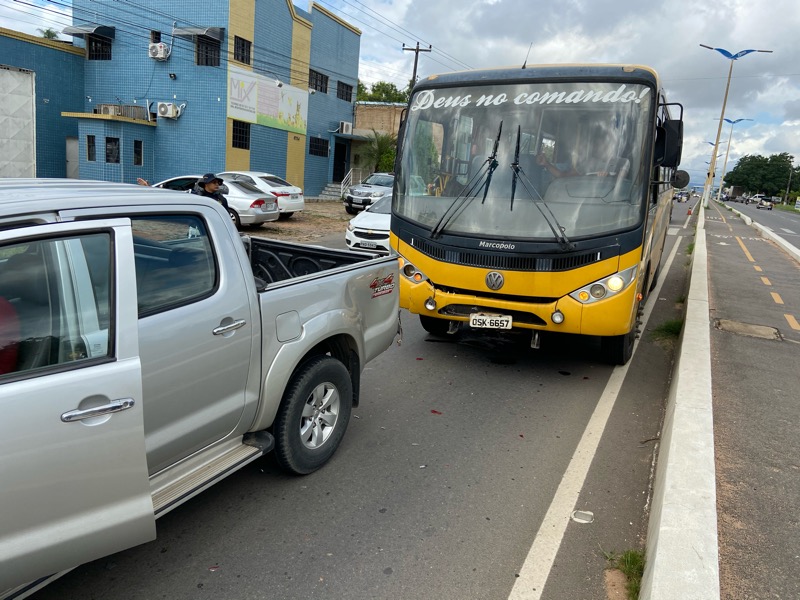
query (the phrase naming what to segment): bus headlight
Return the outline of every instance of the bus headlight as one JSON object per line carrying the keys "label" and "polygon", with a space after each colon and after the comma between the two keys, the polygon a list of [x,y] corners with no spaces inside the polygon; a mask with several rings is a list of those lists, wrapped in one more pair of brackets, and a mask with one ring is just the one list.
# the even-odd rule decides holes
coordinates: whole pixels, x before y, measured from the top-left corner
{"label": "bus headlight", "polygon": [[626,289],[635,279],[638,267],[634,266],[583,287],[569,294],[574,299],[583,304],[595,302],[614,295]]}
{"label": "bus headlight", "polygon": [[400,265],[400,273],[405,277],[415,283],[420,283],[426,280],[428,278],[412,264],[402,257],[399,257]]}

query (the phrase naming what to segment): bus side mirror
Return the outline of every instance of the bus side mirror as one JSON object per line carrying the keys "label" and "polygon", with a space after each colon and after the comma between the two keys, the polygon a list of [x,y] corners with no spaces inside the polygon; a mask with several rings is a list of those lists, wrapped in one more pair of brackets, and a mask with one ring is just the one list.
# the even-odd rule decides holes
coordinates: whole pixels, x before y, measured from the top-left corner
{"label": "bus side mirror", "polygon": [[677,168],[680,163],[682,151],[683,133],[683,122],[680,120],[665,120],[662,125],[656,128],[656,137],[654,159],[654,165],[670,168]]}
{"label": "bus side mirror", "polygon": [[690,176],[687,171],[682,170],[678,170],[674,172],[671,181],[671,185],[675,188],[680,189],[685,188],[689,184],[690,180]]}

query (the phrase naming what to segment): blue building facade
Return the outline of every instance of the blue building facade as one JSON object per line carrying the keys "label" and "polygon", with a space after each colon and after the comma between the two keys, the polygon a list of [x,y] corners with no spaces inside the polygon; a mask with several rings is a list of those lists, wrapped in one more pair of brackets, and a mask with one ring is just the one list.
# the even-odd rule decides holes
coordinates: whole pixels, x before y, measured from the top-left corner
{"label": "blue building facade", "polygon": [[[341,121],[352,122],[361,32],[313,2],[308,12],[295,8],[290,0],[233,0],[203,3],[178,0],[132,4],[111,1],[73,0],[73,25],[65,29],[63,37],[72,36],[74,48],[58,59],[56,50],[42,46],[50,54],[32,57],[29,47],[38,46],[27,36],[12,37],[0,31],[0,52],[13,65],[37,71],[37,97],[46,90],[58,89],[58,109],[37,120],[37,128],[63,139],[57,142],[37,144],[39,176],[64,176],[50,165],[64,160],[64,137],[78,137],[80,178],[134,183],[140,177],[154,182],[177,175],[239,169],[272,172],[304,188],[307,196],[316,195],[335,175],[348,168],[349,138],[336,136]],[[321,89],[319,79],[327,77],[328,89]],[[61,145],[60,155],[48,148]],[[48,108],[57,94],[50,94]]]}
{"label": "blue building facade", "polygon": [[[62,119],[61,112],[79,110],[84,104],[84,65],[83,52],[61,42],[42,39],[17,32],[0,28],[0,64],[31,71],[35,74],[35,117],[36,175],[42,177],[67,177],[67,145],[77,149],[78,131],[78,121]],[[77,161],[78,155],[75,149],[71,161]]]}

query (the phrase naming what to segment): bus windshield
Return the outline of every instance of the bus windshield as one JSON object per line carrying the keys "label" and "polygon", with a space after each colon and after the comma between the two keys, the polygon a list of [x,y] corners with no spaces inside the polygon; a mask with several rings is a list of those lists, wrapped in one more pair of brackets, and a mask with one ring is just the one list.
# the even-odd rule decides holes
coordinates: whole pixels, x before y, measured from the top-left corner
{"label": "bus windshield", "polygon": [[397,174],[398,182],[394,214],[440,233],[545,240],[563,237],[574,239],[619,231],[639,225],[644,215],[650,156],[653,89],[645,85],[597,81],[560,83],[512,83],[417,90],[411,99]]}

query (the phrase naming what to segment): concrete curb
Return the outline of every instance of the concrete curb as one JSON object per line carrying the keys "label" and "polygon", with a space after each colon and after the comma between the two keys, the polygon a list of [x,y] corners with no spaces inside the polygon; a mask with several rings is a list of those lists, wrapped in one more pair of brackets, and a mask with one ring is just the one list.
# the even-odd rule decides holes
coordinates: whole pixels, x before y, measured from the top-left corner
{"label": "concrete curb", "polygon": [[661,436],[651,512],[648,527],[645,570],[640,597],[646,600],[673,600],[677,598],[690,598],[694,600],[720,600],[713,423],[707,257],[704,225],[704,210],[699,211],[686,313],[678,358],[674,372]]}

